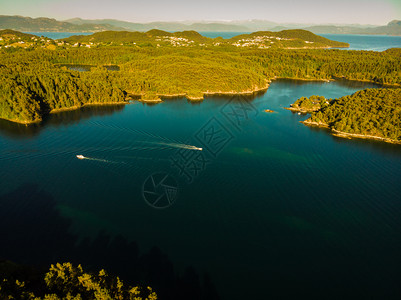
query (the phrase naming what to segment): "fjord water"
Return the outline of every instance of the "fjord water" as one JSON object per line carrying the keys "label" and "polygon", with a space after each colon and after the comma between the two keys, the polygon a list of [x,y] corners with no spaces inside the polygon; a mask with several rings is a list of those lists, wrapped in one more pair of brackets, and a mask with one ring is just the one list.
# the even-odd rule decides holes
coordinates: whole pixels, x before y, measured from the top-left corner
{"label": "fjord water", "polygon": [[349,43],[351,47],[343,49],[354,50],[363,50],[380,51],[384,51],[390,48],[401,48],[401,36],[374,35],[362,35],[340,34],[319,34],[322,36],[332,40]]}
{"label": "fjord water", "polygon": [[[362,298],[395,299],[400,297],[401,257],[401,187],[400,182],[401,146],[363,140],[350,140],[333,137],[327,130],[307,127],[298,122],[308,118],[283,109],[300,97],[317,94],[329,97],[339,97],[374,85],[354,82],[306,82],[282,80],[273,82],[267,92],[251,98],[235,97],[209,97],[200,103],[190,103],[183,99],[171,99],[157,105],[148,105],[137,102],[124,106],[91,107],[52,115],[40,126],[28,127],[0,122],[0,231],[2,238],[0,257],[20,263],[48,265],[57,261],[72,261],[96,270],[103,267],[130,280],[153,286],[166,299],[170,299],[168,290],[175,286],[175,273],[185,277],[178,285],[197,299],[200,292],[205,299],[214,299],[216,293],[223,299],[318,297],[324,299],[351,299]],[[178,192],[172,205],[163,209],[151,207],[142,196],[144,183],[149,175],[167,173],[177,182]],[[205,148],[192,153],[205,155],[207,161],[204,166],[201,159],[192,162],[183,174],[174,164],[184,154],[174,144],[187,144]],[[202,143],[212,127],[221,136],[209,150]],[[78,160],[76,155],[83,155],[89,159]],[[276,111],[270,114],[262,111],[267,108]],[[188,183],[188,173],[193,179]]]}
{"label": "fjord water", "polygon": [[[351,47],[347,48],[341,48],[347,50],[357,50],[380,51],[384,51],[390,48],[401,48],[401,36],[372,35],[362,35],[340,34],[317,34],[331,40],[349,43]],[[213,38],[220,37],[227,39],[231,38],[237,35],[249,33],[250,32],[201,32],[201,34],[207,37]]]}
{"label": "fjord water", "polygon": [[[322,36],[332,40],[344,42],[349,43],[351,47],[343,49],[350,50],[363,50],[380,51],[384,51],[390,48],[401,48],[401,36],[370,35],[329,34],[319,34]],[[67,38],[74,35],[89,35],[93,33],[80,33],[58,32],[25,32],[39,36],[43,36],[48,37],[54,39],[58,39]],[[212,38],[221,37],[228,39],[241,34],[245,34],[250,32],[199,32],[204,36]]]}

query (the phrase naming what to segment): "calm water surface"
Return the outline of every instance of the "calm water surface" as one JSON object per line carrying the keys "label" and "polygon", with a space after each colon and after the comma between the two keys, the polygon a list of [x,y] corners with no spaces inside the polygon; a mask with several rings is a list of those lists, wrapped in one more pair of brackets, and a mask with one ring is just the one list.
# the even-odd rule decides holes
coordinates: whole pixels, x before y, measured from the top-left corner
{"label": "calm water surface", "polygon": [[380,51],[384,51],[390,48],[401,48],[401,36],[395,36],[373,35],[345,35],[339,34],[322,34],[320,35],[329,39],[342,42],[346,42],[350,44],[350,47],[344,49],[353,50],[363,50]]}
{"label": "calm water surface", "polygon": [[24,33],[32,34],[34,35],[47,37],[53,39],[62,39],[70,37],[76,35],[90,35],[94,33],[90,32],[81,32],[77,33],[71,32],[26,32]]}
{"label": "calm water surface", "polygon": [[[356,35],[334,34],[319,34],[322,36],[332,40],[344,42],[349,43],[351,47],[343,49],[350,50],[363,50],[378,51],[382,51],[386,50],[390,48],[401,48],[401,36],[394,36],[372,35]],[[246,33],[247,32],[201,32],[202,35],[206,36],[211,38],[222,37],[226,39],[234,37],[234,36]]]}
{"label": "calm water surface", "polygon": [[[356,35],[334,34],[320,34],[320,35],[329,39],[349,43],[351,47],[343,49],[354,50],[361,50],[382,51],[386,50],[390,48],[401,48],[401,37],[399,36],[368,35]],[[54,39],[60,39],[69,37],[75,35],[89,35],[93,33],[81,33],[59,32],[25,32],[36,35],[48,37]],[[248,32],[199,32],[204,36],[212,38],[221,37],[228,39],[241,34],[245,34]]]}
{"label": "calm water surface", "polygon": [[[4,121],[0,123],[0,232],[2,236],[0,256],[20,263],[43,264],[66,260],[81,263],[94,270],[103,267],[132,282],[144,282],[152,286],[166,299],[185,299],[201,297],[205,299],[299,298],[344,299],[370,298],[375,299],[399,299],[401,271],[401,184],[401,147],[372,141],[342,139],[331,136],[326,130],[307,127],[298,122],[308,117],[282,109],[300,97],[317,94],[329,97],[339,97],[373,85],[348,82],[323,83],[282,80],[273,82],[267,92],[252,98],[209,97],[200,103],[193,104],[184,99],[171,99],[157,105],[147,105],[137,102],[129,105],[96,107],[51,115],[42,126],[33,127],[17,126]],[[154,188],[154,194],[168,194],[173,203],[167,208],[159,209],[167,204],[164,199],[152,206],[144,200],[143,193],[150,190],[147,178],[153,174],[155,182],[163,174],[169,174],[169,188]],[[203,151],[183,149],[183,144],[203,147]],[[185,295],[180,297],[171,291],[177,288]],[[263,113],[266,108],[273,109],[275,113]],[[78,153],[89,159],[76,159]]]}

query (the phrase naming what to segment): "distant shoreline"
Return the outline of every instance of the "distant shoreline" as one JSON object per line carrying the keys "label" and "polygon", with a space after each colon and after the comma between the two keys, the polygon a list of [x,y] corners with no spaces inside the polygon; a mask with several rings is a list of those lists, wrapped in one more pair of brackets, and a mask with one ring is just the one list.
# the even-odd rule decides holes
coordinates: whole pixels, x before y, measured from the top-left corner
{"label": "distant shoreline", "polygon": [[130,103],[127,101],[121,101],[117,102],[100,102],[86,103],[81,106],[76,106],[68,107],[64,108],[54,109],[49,112],[49,114],[59,113],[60,112],[67,111],[71,111],[79,109],[84,107],[95,106],[100,106],[119,105],[124,105]]}
{"label": "distant shoreline", "polygon": [[[155,104],[163,102],[163,98],[167,98],[184,97],[191,101],[200,101],[204,100],[204,96],[228,96],[239,95],[250,96],[258,92],[267,91],[269,87],[271,82],[277,80],[286,80],[318,82],[332,82],[336,81],[340,79],[323,79],[299,78],[279,77],[275,77],[270,80],[266,79],[266,85],[263,87],[258,87],[251,90],[247,90],[239,92],[230,91],[226,92],[221,91],[211,92],[210,91],[204,92],[202,97],[192,97],[186,93],[164,94],[155,94],[161,98],[153,99],[130,99],[132,100],[151,104]],[[52,114],[57,113],[65,111],[71,111],[90,106],[115,105],[124,105],[129,104],[129,100],[124,100],[126,101],[113,102],[91,103],[87,103],[81,106],[75,106],[64,108],[54,109],[47,113]],[[42,122],[42,119],[38,120],[30,121],[23,121],[12,119],[0,118],[14,123],[26,125],[38,124]],[[364,80],[351,80],[344,78],[344,80],[350,81],[375,83],[375,82]],[[126,92],[133,97],[141,97],[143,94],[138,94]],[[302,113],[307,113],[307,111],[303,111],[292,108],[284,108],[292,111],[298,111]],[[399,87],[400,85],[395,84],[393,85],[381,85],[384,86],[390,86]]]}

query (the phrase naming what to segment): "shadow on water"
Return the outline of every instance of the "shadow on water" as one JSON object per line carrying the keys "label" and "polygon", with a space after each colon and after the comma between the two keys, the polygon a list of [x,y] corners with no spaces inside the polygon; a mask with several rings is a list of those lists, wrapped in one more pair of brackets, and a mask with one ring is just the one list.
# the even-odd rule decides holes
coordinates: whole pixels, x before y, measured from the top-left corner
{"label": "shadow on water", "polygon": [[401,146],[398,144],[387,143],[382,141],[370,139],[348,138],[340,137],[333,135],[331,129],[314,126],[307,126],[309,130],[318,133],[323,133],[331,136],[332,139],[338,144],[342,144],[355,147],[374,150],[386,155],[390,155],[400,157],[401,155]]}
{"label": "shadow on water", "polygon": [[34,124],[28,125],[20,124],[1,119],[0,120],[0,134],[9,137],[19,139],[17,138],[24,139],[36,136],[38,135],[43,125],[41,124]]}
{"label": "shadow on water", "polygon": [[[13,138],[19,138],[23,139],[39,135],[42,130],[47,127],[53,127],[66,126],[79,123],[81,121],[95,117],[111,115],[117,112],[122,112],[126,104],[112,104],[108,105],[93,105],[74,110],[68,110],[44,116],[42,122],[28,125],[20,124],[1,119],[0,120],[0,134]],[[183,97],[175,97],[162,99],[164,102],[171,103],[188,103],[195,106],[201,105],[204,100],[220,102],[220,100],[236,102],[243,102],[244,99],[252,101],[265,93],[265,91],[261,91],[250,95],[216,95],[207,97],[202,101],[190,101]],[[142,105],[147,106],[154,106],[161,105],[158,103],[146,102],[142,102]]]}
{"label": "shadow on water", "polygon": [[[350,80],[342,78],[338,78],[334,81],[338,86],[342,87],[356,89],[377,88],[383,87],[382,86],[382,85],[374,83],[360,81],[354,80]],[[288,83],[294,85],[298,86],[311,84],[311,83],[324,85],[325,84],[329,84],[333,82],[329,82],[318,80],[307,80],[291,79],[281,78],[273,81],[274,82]]]}
{"label": "shadow on water", "polygon": [[83,120],[89,119],[95,116],[104,116],[111,115],[117,112],[122,112],[126,104],[111,104],[109,105],[96,105],[86,106],[76,110],[66,111],[61,112],[48,115],[43,121],[42,124],[44,126],[62,126],[74,124],[78,123]]}
{"label": "shadow on water", "polygon": [[[331,135],[334,141],[339,144],[352,144],[353,147],[363,148],[367,149],[368,148],[373,150],[378,151],[385,155],[389,155],[401,157],[401,146],[398,144],[387,143],[382,141],[370,139],[349,138],[345,138],[332,135]],[[329,130],[327,134],[331,134]]]}
{"label": "shadow on water", "polygon": [[102,105],[96,106],[96,105],[84,107],[76,110],[65,111],[47,115],[44,117],[42,122],[28,125],[20,124],[0,119],[0,134],[3,134],[12,138],[20,138],[22,139],[36,136],[46,127],[53,127],[66,126],[78,123],[83,120],[89,119],[95,116],[105,116],[114,114],[114,113],[123,111],[125,104],[114,104],[112,105]]}
{"label": "shadow on water", "polygon": [[2,245],[0,249],[0,257],[13,260],[17,262],[28,263],[27,259],[31,259],[37,264],[43,264],[52,261],[58,261],[67,255],[71,245],[74,245],[75,239],[72,235],[68,233],[71,223],[68,219],[63,218],[58,212],[56,208],[56,202],[49,194],[32,184],[24,184],[12,192],[0,196],[0,234],[2,241]]}
{"label": "shadow on water", "polygon": [[45,191],[33,184],[23,184],[15,190],[0,196],[0,233],[2,245],[0,249],[0,260],[5,259],[13,261],[19,264],[34,265],[42,270],[48,268],[52,263],[69,261],[75,264],[82,264],[85,269],[95,272],[103,268],[112,274],[118,276],[131,285],[138,284],[152,287],[161,299],[219,299],[217,291],[208,274],[204,274],[201,279],[195,268],[187,267],[181,275],[174,270],[174,265],[164,253],[156,246],[146,253],[140,254],[136,241],[128,241],[122,236],[112,237],[104,232],[99,233],[93,240],[87,239],[78,242],[78,238],[69,232],[71,221],[60,214],[56,207],[57,202]]}

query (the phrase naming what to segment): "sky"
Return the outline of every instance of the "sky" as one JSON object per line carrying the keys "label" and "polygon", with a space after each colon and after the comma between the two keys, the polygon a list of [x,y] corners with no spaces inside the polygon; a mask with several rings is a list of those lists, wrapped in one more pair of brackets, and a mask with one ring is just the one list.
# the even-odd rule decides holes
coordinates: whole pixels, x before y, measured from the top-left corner
{"label": "sky", "polygon": [[123,20],[132,22],[177,21],[191,20],[214,21],[245,20],[252,19],[267,20],[279,23],[303,23],[362,24],[384,25],[395,19],[401,19],[401,0],[269,0],[200,0],[196,1],[188,0],[60,0],[0,0],[0,15],[17,15],[33,17],[49,17],[61,20],[77,17],[85,19],[101,19],[106,18]]}

